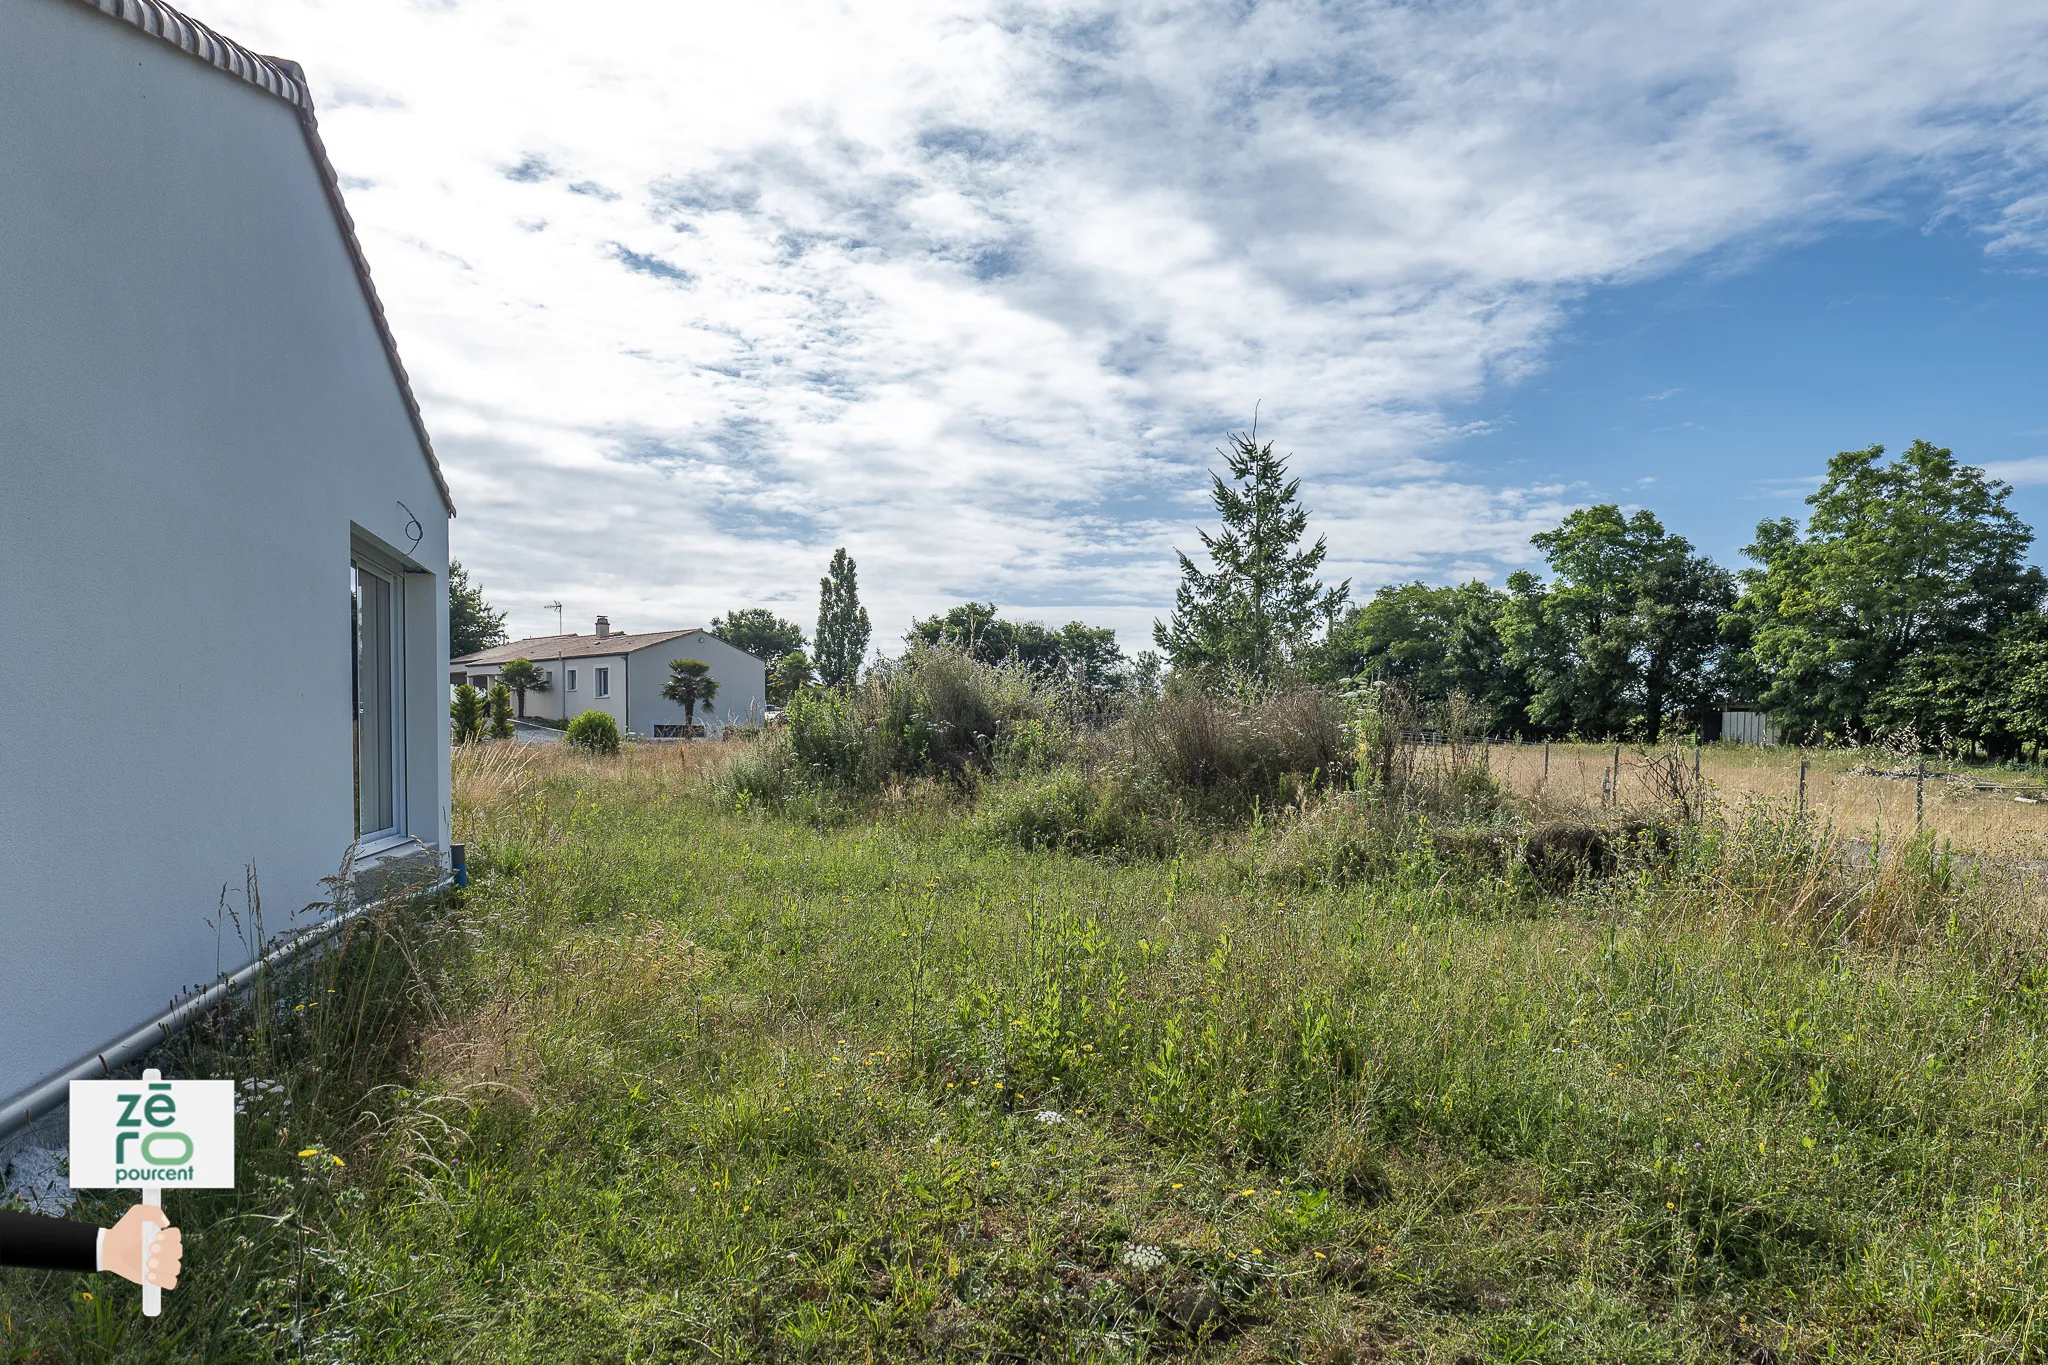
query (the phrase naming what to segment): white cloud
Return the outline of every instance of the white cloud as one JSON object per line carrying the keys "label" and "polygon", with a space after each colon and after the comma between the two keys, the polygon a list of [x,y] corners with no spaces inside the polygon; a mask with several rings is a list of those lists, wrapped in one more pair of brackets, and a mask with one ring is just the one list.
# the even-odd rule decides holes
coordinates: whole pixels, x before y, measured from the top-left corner
{"label": "white cloud", "polygon": [[2012,461],[1992,462],[1984,466],[1984,471],[1989,477],[2019,486],[2048,484],[2048,456],[2036,456]]}
{"label": "white cloud", "polygon": [[2028,5],[1887,0],[1614,6],[1592,0],[1434,5],[761,2],[731,6],[303,0],[194,0],[196,15],[249,45],[300,59],[462,511],[456,548],[523,630],[551,627],[546,600],[644,628],[765,601],[806,622],[830,547],[850,545],[881,631],[968,594],[1133,626],[1170,600],[1173,544],[1191,544],[1212,447],[1262,399],[1266,429],[1295,453],[1336,570],[1369,582],[1521,563],[1527,536],[1571,505],[1566,489],[1484,487],[1441,463],[1449,406],[1538,365],[1565,303],[1591,286],[1645,276],[1760,235],[1809,231],[1902,183],[1934,186],[2001,251],[2043,244],[2048,18]]}

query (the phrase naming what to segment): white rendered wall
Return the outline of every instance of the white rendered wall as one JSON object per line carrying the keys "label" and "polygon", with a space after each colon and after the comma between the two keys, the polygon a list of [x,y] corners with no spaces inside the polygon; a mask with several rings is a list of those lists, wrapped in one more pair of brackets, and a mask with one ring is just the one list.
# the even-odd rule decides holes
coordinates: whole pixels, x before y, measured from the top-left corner
{"label": "white rendered wall", "polygon": [[656,724],[681,726],[685,721],[684,707],[659,695],[670,678],[669,661],[694,658],[710,666],[709,676],[719,683],[719,693],[710,707],[699,707],[696,722],[705,726],[707,737],[718,738],[729,719],[737,723],[759,723],[765,702],[765,665],[751,655],[706,632],[699,632],[635,652],[631,657],[631,731],[652,738]]}
{"label": "white rendered wall", "polygon": [[[598,711],[612,716],[622,733],[630,728],[627,723],[628,689],[627,655],[605,655],[550,662],[548,666],[556,668],[558,685],[567,677],[563,670],[573,666],[578,673],[578,687],[575,693],[565,693],[561,699],[566,707],[566,718],[571,720],[587,711]],[[609,696],[598,696],[596,672],[599,667],[609,671]]]}
{"label": "white rendered wall", "polygon": [[[11,680],[12,708],[0,740],[0,1095],[10,1094],[160,1012],[176,993],[248,958],[208,928],[224,884],[239,891],[245,865],[255,863],[271,928],[317,896],[353,836],[348,587],[352,528],[424,573],[407,575],[410,832],[439,847],[447,834],[446,518],[291,107],[151,37],[68,0],[0,2],[0,630],[37,663]],[[401,500],[424,532],[414,547]]]}

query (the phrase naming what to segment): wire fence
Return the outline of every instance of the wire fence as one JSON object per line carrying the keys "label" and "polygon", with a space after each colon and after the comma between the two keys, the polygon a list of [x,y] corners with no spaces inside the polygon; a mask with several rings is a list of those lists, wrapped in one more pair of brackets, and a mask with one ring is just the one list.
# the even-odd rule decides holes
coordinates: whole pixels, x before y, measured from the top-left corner
{"label": "wire fence", "polygon": [[1961,844],[2023,844],[2048,855],[2048,805],[2048,776],[1992,773],[1870,750],[1814,754],[1779,748],[1679,745],[1653,749],[1624,745],[1586,745],[1416,730],[1404,733],[1405,743],[1431,752],[1432,761],[1477,762],[1512,791],[1565,804],[1605,809],[1668,804],[1675,780],[1686,776],[1723,805],[1754,799],[1784,802],[1802,813],[1810,809],[1844,831],[1885,832],[1928,830]]}

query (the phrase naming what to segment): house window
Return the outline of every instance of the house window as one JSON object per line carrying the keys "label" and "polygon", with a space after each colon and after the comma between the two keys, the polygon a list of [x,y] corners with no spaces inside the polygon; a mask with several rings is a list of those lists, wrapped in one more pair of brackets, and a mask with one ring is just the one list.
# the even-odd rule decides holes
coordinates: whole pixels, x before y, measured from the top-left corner
{"label": "house window", "polygon": [[402,819],[402,687],[403,670],[402,597],[397,576],[356,560],[351,567],[351,608],[354,718],[353,732],[356,835],[361,839],[398,834]]}
{"label": "house window", "polygon": [[609,669],[605,667],[599,667],[594,670],[595,676],[595,695],[600,698],[609,697]]}
{"label": "house window", "polygon": [[566,672],[566,690],[571,691],[575,691],[577,687],[577,671],[569,668]]}

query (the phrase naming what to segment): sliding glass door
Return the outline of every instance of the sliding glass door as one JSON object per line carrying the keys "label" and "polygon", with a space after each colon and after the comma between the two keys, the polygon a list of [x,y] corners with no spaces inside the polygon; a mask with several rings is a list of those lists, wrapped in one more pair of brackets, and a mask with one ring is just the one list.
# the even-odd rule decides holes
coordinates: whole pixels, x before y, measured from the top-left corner
{"label": "sliding glass door", "polygon": [[400,737],[403,731],[399,711],[401,696],[401,597],[398,577],[356,560],[352,565],[352,602],[355,798],[357,839],[364,841],[399,834],[402,818]]}

